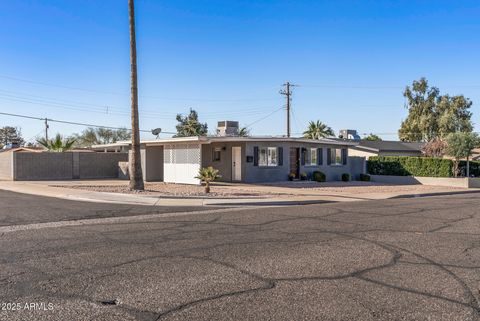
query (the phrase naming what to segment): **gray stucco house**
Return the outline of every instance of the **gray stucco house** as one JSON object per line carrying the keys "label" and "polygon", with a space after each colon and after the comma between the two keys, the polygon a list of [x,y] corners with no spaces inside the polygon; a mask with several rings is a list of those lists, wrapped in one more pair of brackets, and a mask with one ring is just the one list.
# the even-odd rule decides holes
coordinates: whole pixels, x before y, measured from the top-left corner
{"label": "gray stucco house", "polygon": [[[197,184],[201,183],[195,177],[201,167],[211,166],[219,170],[222,177],[219,181],[252,183],[282,181],[287,180],[289,173],[293,173],[298,178],[302,172],[309,174],[317,170],[324,172],[328,181],[340,180],[342,173],[349,173],[353,178],[364,171],[363,158],[355,160],[348,156],[348,148],[356,144],[350,141],[330,139],[313,140],[302,138],[272,137],[251,137],[222,136],[221,132],[219,136],[195,137],[182,137],[141,141],[142,167],[145,181],[160,181],[176,183]],[[119,142],[114,144],[93,146],[95,150],[114,151],[129,151],[131,142]]]}

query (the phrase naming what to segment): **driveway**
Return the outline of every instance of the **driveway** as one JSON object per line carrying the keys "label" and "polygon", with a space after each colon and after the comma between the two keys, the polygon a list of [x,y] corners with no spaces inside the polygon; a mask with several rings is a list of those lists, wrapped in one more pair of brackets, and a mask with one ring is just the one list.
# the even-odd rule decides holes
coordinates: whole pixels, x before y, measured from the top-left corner
{"label": "driveway", "polygon": [[[476,194],[463,195],[254,209],[240,209],[214,213],[151,218],[142,220],[131,217],[113,224],[98,218],[93,225],[42,228],[0,233],[0,271],[1,301],[21,304],[19,311],[0,311],[0,320],[330,320],[478,320],[480,311],[480,200]],[[25,309],[25,304],[38,303],[38,309]],[[50,205],[45,201],[40,206],[48,213]]]}

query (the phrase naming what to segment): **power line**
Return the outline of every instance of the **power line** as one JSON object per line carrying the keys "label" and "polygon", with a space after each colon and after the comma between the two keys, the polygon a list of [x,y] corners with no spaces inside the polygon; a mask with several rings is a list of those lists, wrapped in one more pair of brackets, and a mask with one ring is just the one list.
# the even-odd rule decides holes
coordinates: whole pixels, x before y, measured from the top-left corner
{"label": "power line", "polygon": [[269,117],[279,111],[285,109],[284,107],[281,107],[273,111],[264,117],[261,118],[245,126],[247,128],[251,128],[251,126]]}
{"label": "power line", "polygon": [[[118,127],[99,125],[85,123],[60,120],[48,118],[43,118],[24,115],[10,113],[0,112],[0,115],[4,115],[9,116],[30,119],[43,121],[60,123],[74,125],[89,127],[98,128],[110,129],[119,130],[132,130],[124,127]],[[140,130],[140,132],[152,133],[151,132],[151,130]],[[173,132],[168,132],[162,131],[162,133],[169,134],[177,134]]]}
{"label": "power line", "polygon": [[[0,78],[21,82],[44,86],[53,87],[71,90],[103,94],[122,96],[129,96],[131,93],[125,93],[106,91],[85,88],[69,86],[55,84],[51,83],[36,81],[14,77],[0,75]],[[198,98],[180,98],[164,97],[145,95],[139,95],[139,97],[146,98],[162,100],[179,101],[194,101],[217,102],[224,102],[247,101],[277,100],[275,98],[246,98],[224,99]]]}
{"label": "power line", "polygon": [[[382,89],[389,90],[393,89],[397,90],[400,89],[404,89],[408,86],[397,86],[391,85],[393,86],[377,85],[345,85],[317,84],[319,85],[311,84],[302,84],[297,87],[308,88],[316,88],[339,89],[373,89],[371,90]],[[441,87],[445,88],[459,88],[480,89],[480,85],[447,85]]]}
{"label": "power line", "polygon": [[[115,108],[112,104],[102,105],[93,104],[68,100],[55,99],[23,93],[3,90],[0,89],[0,99],[9,101],[13,101],[31,104],[38,104],[44,106],[56,108],[62,108],[72,110],[91,112],[106,114],[129,115],[128,108]],[[246,113],[251,114],[261,114],[265,113],[265,107],[247,107],[237,111],[230,111],[226,113],[229,115],[242,115]],[[160,118],[169,119],[176,116],[177,113],[159,113],[152,110],[148,110],[141,108],[142,115],[150,116]],[[202,115],[210,116],[210,118],[221,116],[225,116],[226,112],[222,111],[214,111],[212,112],[202,112]],[[18,96],[20,95],[24,95],[28,97]],[[87,106],[93,106],[93,108]]]}

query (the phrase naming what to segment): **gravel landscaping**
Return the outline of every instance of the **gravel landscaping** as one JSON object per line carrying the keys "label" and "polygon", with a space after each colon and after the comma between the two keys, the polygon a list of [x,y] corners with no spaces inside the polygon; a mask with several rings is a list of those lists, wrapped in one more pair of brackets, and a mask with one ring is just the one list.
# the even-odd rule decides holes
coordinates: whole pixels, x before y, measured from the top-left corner
{"label": "gravel landscaping", "polygon": [[267,193],[256,191],[248,191],[241,189],[235,189],[212,185],[210,194],[206,194],[204,186],[180,184],[160,183],[145,183],[145,191],[130,191],[126,182],[125,184],[105,185],[87,185],[83,184],[79,185],[57,185],[57,186],[101,192],[120,193],[134,194],[153,195],[157,196],[162,195],[174,197],[182,196],[183,197],[224,197],[222,198],[239,197],[245,198],[252,197],[258,197],[278,196],[280,193]]}
{"label": "gravel landscaping", "polygon": [[355,181],[349,182],[327,182],[323,183],[299,181],[289,182],[283,182],[257,185],[241,184],[233,184],[213,183],[210,194],[205,194],[203,186],[166,183],[145,183],[145,191],[130,191],[128,187],[128,182],[121,182],[111,184],[99,182],[88,182],[80,184],[70,184],[60,185],[55,184],[54,186],[102,192],[135,194],[177,197],[199,197],[222,198],[259,198],[299,196],[305,196],[331,194],[336,194],[340,195],[345,194],[353,195],[362,194],[372,194],[376,193],[380,194],[395,193],[409,194],[456,191],[462,188],[419,185],[389,185],[380,183]]}

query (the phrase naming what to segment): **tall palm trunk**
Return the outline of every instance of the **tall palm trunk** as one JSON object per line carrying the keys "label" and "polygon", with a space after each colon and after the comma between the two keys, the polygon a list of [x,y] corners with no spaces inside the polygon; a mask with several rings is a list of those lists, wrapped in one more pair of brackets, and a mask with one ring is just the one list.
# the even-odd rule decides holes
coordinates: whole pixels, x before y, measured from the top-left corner
{"label": "tall palm trunk", "polygon": [[132,148],[129,163],[130,161],[130,182],[129,186],[131,190],[144,190],[144,185],[141,165],[140,144],[139,124],[138,105],[137,73],[136,41],[135,30],[134,0],[128,0],[129,8],[130,41],[131,78],[131,112],[132,134]]}

